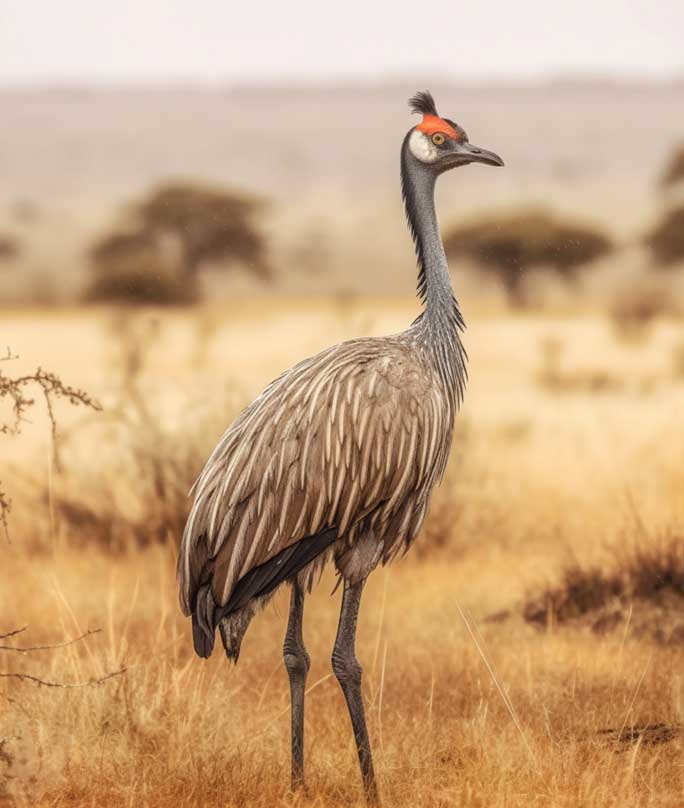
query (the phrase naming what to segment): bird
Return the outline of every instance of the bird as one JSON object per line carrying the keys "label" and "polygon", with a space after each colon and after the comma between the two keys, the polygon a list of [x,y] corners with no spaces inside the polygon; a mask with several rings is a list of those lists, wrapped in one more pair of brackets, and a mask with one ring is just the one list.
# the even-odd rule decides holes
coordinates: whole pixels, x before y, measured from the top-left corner
{"label": "bird", "polygon": [[418,267],[417,291],[423,310],[407,329],[396,335],[350,339],[300,362],[271,382],[223,434],[191,490],[193,501],[181,541],[177,570],[181,610],[191,618],[195,653],[206,659],[213,651],[217,627],[227,657],[236,663],[249,622],[283,583],[290,586],[290,606],[283,647],[291,694],[291,782],[294,789],[304,784],[304,695],[310,659],[303,640],[304,601],[327,562],[333,560],[342,591],[340,614],[331,665],[346,700],[359,760],[363,788],[368,805],[380,803],[362,697],[362,669],[354,650],[362,590],[371,571],[408,551],[424,522],[432,490],[442,478],[450,452],[456,412],[462,402],[467,376],[467,358],[461,337],[465,324],[453,290],[435,209],[435,184],[441,174],[469,163],[504,166],[498,154],[471,144],[462,126],[438,114],[432,93],[421,90],[409,99],[410,111],[423,117],[404,137],[400,152],[401,191]]}

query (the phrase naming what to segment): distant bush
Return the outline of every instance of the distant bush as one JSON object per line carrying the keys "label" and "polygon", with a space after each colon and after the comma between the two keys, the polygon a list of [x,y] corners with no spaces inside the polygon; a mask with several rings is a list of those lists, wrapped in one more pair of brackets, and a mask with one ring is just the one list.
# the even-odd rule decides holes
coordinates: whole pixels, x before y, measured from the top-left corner
{"label": "distant bush", "polygon": [[464,256],[475,261],[495,275],[502,283],[510,301],[515,305],[523,305],[526,301],[524,282],[526,271],[538,267],[547,267],[566,278],[572,277],[578,268],[609,253],[615,246],[604,233],[588,225],[562,221],[543,211],[532,210],[487,217],[473,223],[453,228],[446,233],[445,248],[449,256]]}
{"label": "distant bush", "polygon": [[676,300],[673,296],[671,289],[651,282],[643,282],[636,284],[629,284],[621,288],[610,303],[610,315],[617,335],[626,341],[636,343],[646,338],[655,322],[661,317],[676,316],[681,313]]}
{"label": "distant bush", "polygon": [[86,297],[95,301],[108,301],[126,303],[145,303],[178,304],[194,302],[196,291],[195,283],[189,284],[184,275],[166,261],[154,238],[143,232],[132,233],[116,232],[104,237],[93,245],[90,254],[93,273],[93,278]]}
{"label": "distant bush", "polygon": [[256,216],[264,207],[263,201],[240,192],[229,191],[188,183],[176,183],[160,187],[132,206],[128,227],[107,234],[94,244],[89,255],[94,277],[86,296],[92,300],[110,300],[135,303],[193,303],[199,296],[199,276],[202,269],[211,262],[239,263],[258,278],[267,279],[272,275],[266,256],[266,238],[256,223]]}
{"label": "distant bush", "polygon": [[668,188],[678,184],[684,181],[684,144],[682,144],[674,150],[670,156],[661,175],[660,181],[661,187]]}
{"label": "distant bush", "polygon": [[268,278],[272,272],[265,256],[265,237],[254,222],[255,216],[263,210],[264,204],[262,200],[241,192],[229,191],[193,184],[176,183],[163,186],[153,192],[137,206],[137,214],[146,232],[176,239],[181,252],[181,266],[186,275],[194,275],[202,264],[212,261],[230,260],[240,262],[252,273],[263,278]]}
{"label": "distant bush", "polygon": [[674,208],[664,214],[661,220],[651,232],[646,235],[645,242],[650,249],[656,261],[663,267],[668,267],[684,259],[684,205]]}
{"label": "distant bush", "polygon": [[19,243],[14,237],[4,234],[0,234],[0,261],[10,260],[16,257],[20,251]]}

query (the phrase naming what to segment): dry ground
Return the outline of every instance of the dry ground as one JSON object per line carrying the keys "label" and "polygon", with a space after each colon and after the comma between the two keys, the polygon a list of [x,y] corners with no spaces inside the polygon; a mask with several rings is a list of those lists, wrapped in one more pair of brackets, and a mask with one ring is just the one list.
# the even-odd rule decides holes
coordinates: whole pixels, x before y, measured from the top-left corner
{"label": "dry ground", "polygon": [[[208,663],[192,657],[189,626],[176,607],[173,542],[166,540],[186,507],[179,495],[224,425],[278,371],[310,352],[350,335],[396,331],[416,312],[413,302],[289,302],[237,302],[226,310],[168,314],[148,311],[124,320],[107,311],[3,312],[2,339],[21,355],[16,370],[42,364],[100,397],[106,409],[101,417],[59,409],[63,430],[61,474],[48,459],[45,424],[36,416],[20,438],[3,440],[0,479],[15,497],[10,544],[3,544],[0,572],[0,633],[29,624],[15,645],[58,642],[98,627],[103,631],[62,649],[25,654],[0,651],[0,672],[27,672],[59,683],[80,683],[126,666],[126,672],[95,688],[55,689],[7,678],[0,685],[0,778],[7,800],[20,805],[194,806],[355,805],[361,800],[356,760],[344,702],[328,665],[340,599],[329,595],[335,580],[328,573],[307,603],[305,630],[312,661],[306,723],[307,793],[289,794],[288,681],[279,655],[287,608],[283,592],[252,625],[237,669],[216,654]],[[471,383],[458,424],[453,458],[423,534],[407,559],[373,575],[363,601],[358,647],[380,787],[387,806],[681,806],[684,789],[684,690],[682,645],[653,641],[632,631],[637,611],[615,631],[598,634],[583,626],[559,627],[551,616],[541,631],[515,616],[527,594],[561,579],[564,567],[573,562],[608,569],[620,564],[624,548],[651,548],[684,536],[684,465],[682,461],[684,382],[677,359],[684,336],[681,323],[661,321],[640,343],[619,343],[608,322],[596,316],[504,316],[470,310]],[[486,618],[504,609],[514,616],[496,623]],[[632,726],[662,725],[647,733],[632,732]],[[518,725],[497,684],[513,705]]]}

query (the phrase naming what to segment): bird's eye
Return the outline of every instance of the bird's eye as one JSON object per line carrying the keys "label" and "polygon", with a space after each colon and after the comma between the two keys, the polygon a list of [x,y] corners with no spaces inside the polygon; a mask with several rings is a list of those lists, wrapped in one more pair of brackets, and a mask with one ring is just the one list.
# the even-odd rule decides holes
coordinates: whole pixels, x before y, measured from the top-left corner
{"label": "bird's eye", "polygon": [[445,135],[439,132],[433,134],[431,139],[432,139],[433,144],[439,146],[443,145],[446,139]]}

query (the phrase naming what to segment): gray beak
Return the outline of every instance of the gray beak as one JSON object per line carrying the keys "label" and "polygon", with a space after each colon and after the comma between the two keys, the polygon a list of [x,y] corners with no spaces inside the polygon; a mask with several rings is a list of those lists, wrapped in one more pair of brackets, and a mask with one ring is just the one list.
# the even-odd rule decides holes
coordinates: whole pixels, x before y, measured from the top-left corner
{"label": "gray beak", "polygon": [[495,153],[466,142],[467,143],[460,143],[457,149],[457,154],[461,157],[467,159],[471,162],[477,162],[493,166],[505,166],[502,158]]}

